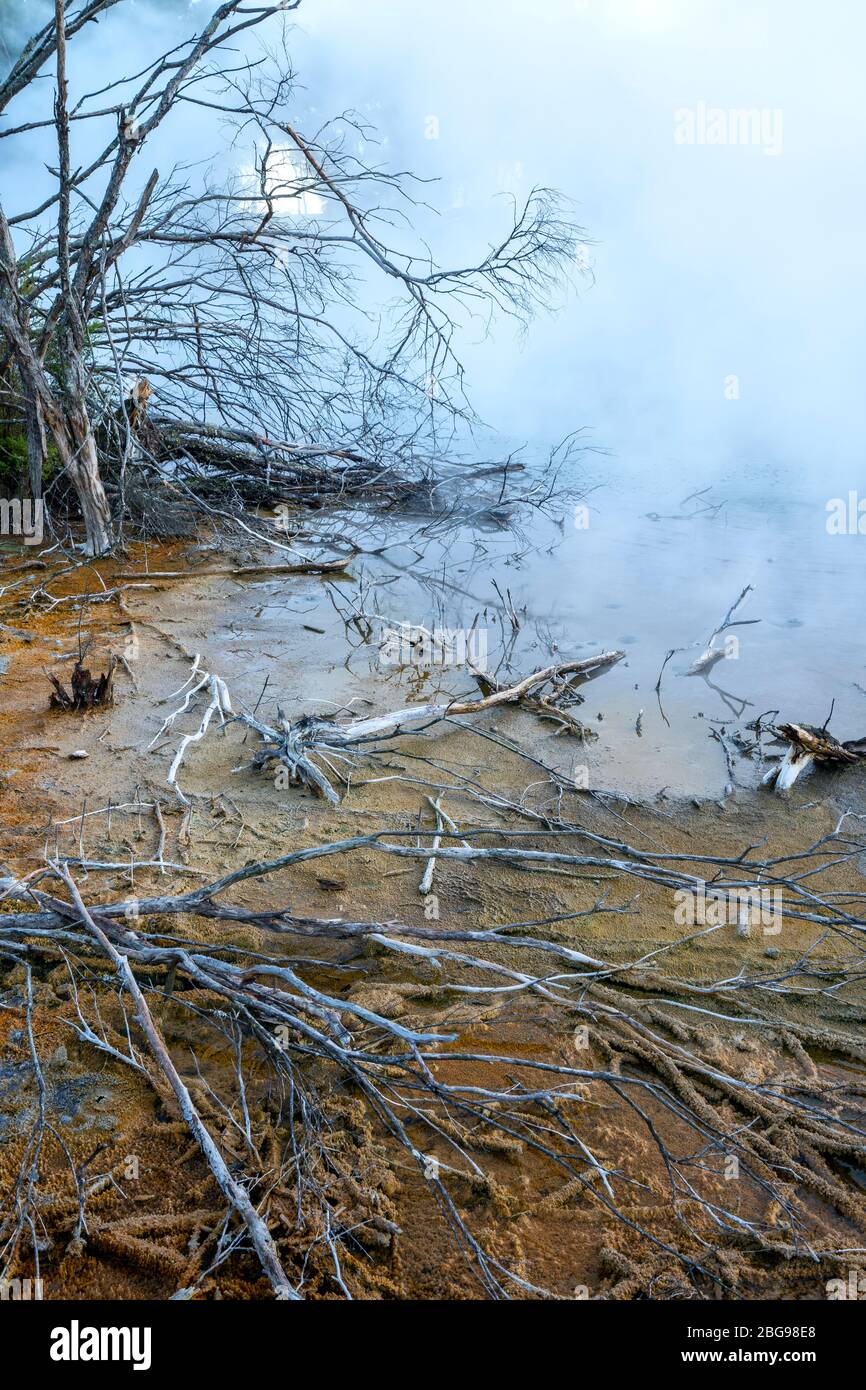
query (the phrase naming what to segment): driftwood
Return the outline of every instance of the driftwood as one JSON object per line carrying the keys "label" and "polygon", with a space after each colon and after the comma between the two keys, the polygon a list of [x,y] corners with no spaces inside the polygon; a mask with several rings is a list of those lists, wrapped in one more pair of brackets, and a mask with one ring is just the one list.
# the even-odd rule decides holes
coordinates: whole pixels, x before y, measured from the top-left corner
{"label": "driftwood", "polygon": [[[703,652],[683,674],[690,677],[699,676],[706,678],[718,662],[725,657],[726,651],[714,646],[716,638],[733,628],[759,624],[760,619],[745,620],[741,619],[735,620],[734,615],[753,590],[753,586],[749,583],[742,590],[721,621],[708,638]],[[659,708],[665,723],[669,723],[665,714],[661,699],[662,682],[665,670],[670,660],[675,656],[689,650],[685,647],[676,647],[668,650],[662,663],[655,687]]]}
{"label": "driftwood", "polygon": [[233,717],[231,699],[225,681],[218,676],[202,669],[199,664],[199,656],[196,654],[189,679],[169,699],[186,692],[183,702],[174,712],[165,719],[161,728],[147,747],[152,748],[154,743],[171,728],[176,718],[187,711],[199,692],[206,691],[208,695],[208,704],[203,714],[198,730],[183,737],[173,760],[167,779],[168,784],[174,788],[180,801],[185,805],[189,802],[177,783],[177,776],[189,745],[203,740],[214,714],[218,716],[221,724],[225,723],[227,717]]}
{"label": "driftwood", "polygon": [[[597,665],[568,674],[568,667],[557,668],[554,675],[530,688],[534,693],[526,692],[515,697],[518,704],[540,716],[559,723],[562,729],[566,729],[585,740],[597,738],[597,733],[574,715],[568,706],[583,702],[584,697],[579,690],[580,684],[590,680],[607,668],[613,661],[598,659]],[[503,686],[494,681],[484,672],[471,668],[472,675],[485,697],[509,691],[509,687]],[[603,658],[620,659],[623,653],[603,653]],[[549,683],[552,689],[544,693],[543,686]]]}
{"label": "driftwood", "polygon": [[[562,709],[539,694],[547,684],[554,683],[554,698],[561,699],[568,683],[575,678],[587,680],[621,660],[625,653],[609,650],[592,657],[550,666],[534,673],[510,687],[499,687],[477,700],[458,699],[410,706],[386,714],[342,724],[316,715],[304,715],[291,723],[280,710],[274,727],[257,718],[254,713],[240,712],[235,717],[262,736],[263,744],[253,757],[253,767],[264,768],[276,763],[284,766],[292,783],[303,784],[335,806],[341,797],[324,771],[312,760],[315,754],[332,770],[333,761],[349,762],[354,750],[363,750],[383,736],[401,734],[415,726],[478,713],[510,703],[520,703],[535,696],[534,709],[563,723],[571,732],[583,734],[582,726]],[[189,679],[175,694],[187,692],[181,706],[167,717],[150,747],[171,727],[177,717],[187,711],[198,693],[207,691],[208,702],[197,733],[185,736],[174,757],[167,781],[185,802],[176,778],[189,744],[202,740],[215,713],[223,724],[233,713],[230,695],[224,679],[202,669],[197,655]]]}
{"label": "driftwood", "polygon": [[777,725],[776,734],[788,742],[788,748],[783,760],[763,777],[763,784],[774,786],[779,793],[788,791],[800,775],[810,770],[816,763],[828,766],[843,767],[863,760],[866,755],[866,738],[841,742],[823,728],[792,723]]}
{"label": "driftwood", "polygon": [[50,699],[51,707],[71,711],[78,711],[113,705],[113,676],[118,662],[116,656],[112,655],[109,661],[108,669],[98,677],[94,677],[89,669],[84,667],[80,658],[74,666],[70,682],[70,688],[68,692],[54,674],[46,673],[55,690]]}
{"label": "driftwood", "polygon": [[[276,762],[287,770],[292,783],[302,783],[336,806],[342,798],[329,777],[313,759],[314,754],[331,770],[335,762],[348,762],[357,748],[364,751],[380,737],[406,733],[415,727],[466,714],[479,714],[486,710],[522,702],[551,681],[562,681],[568,677],[590,678],[622,659],[624,652],[602,652],[595,656],[546,667],[508,687],[498,688],[479,699],[455,699],[422,705],[415,705],[343,724],[307,713],[292,723],[279,711],[275,728],[247,712],[239,713],[237,718],[259,734],[264,743],[253,758],[253,767],[267,767]],[[553,705],[546,709],[539,698],[537,707],[561,721],[574,733],[582,733],[582,727]],[[176,757],[173,770],[177,773],[179,764]]]}
{"label": "driftwood", "polygon": [[583,736],[583,727],[564,710],[545,700],[539,693],[549,683],[558,682],[560,690],[568,678],[588,679],[622,659],[623,651],[608,651],[593,657],[551,666],[538,671],[509,687],[499,687],[477,700],[458,699],[405,707],[391,713],[342,724],[313,715],[306,715],[291,723],[279,712],[276,727],[272,727],[246,712],[237,716],[263,738],[263,747],[254,755],[254,767],[265,767],[275,762],[286,768],[292,781],[302,783],[333,804],[339,804],[340,797],[330,780],[312,758],[315,753],[331,768],[332,760],[346,762],[350,750],[364,747],[383,736],[399,735],[409,728],[458,716],[472,715],[507,704],[534,702],[529,706],[548,716],[556,718],[572,732]]}

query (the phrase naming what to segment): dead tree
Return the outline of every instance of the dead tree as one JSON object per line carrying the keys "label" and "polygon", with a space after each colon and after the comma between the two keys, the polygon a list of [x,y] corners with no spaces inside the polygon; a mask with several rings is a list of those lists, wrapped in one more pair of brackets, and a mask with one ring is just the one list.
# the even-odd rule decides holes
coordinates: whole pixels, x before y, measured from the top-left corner
{"label": "dead tree", "polygon": [[[548,297],[574,258],[578,234],[551,192],[536,190],[481,260],[452,270],[435,266],[420,235],[416,251],[403,249],[416,212],[410,177],[381,171],[350,151],[369,143],[371,133],[347,114],[309,138],[294,123],[291,63],[285,44],[256,53],[253,31],[283,25],[300,0],[248,6],[229,0],[215,8],[199,32],[130,77],[110,69],[107,86],[68,105],[67,45],[88,24],[124,0],[55,0],[55,18],[27,43],[0,89],[0,113],[55,67],[54,112],[6,126],[0,138],[56,146],[55,190],[36,207],[0,208],[0,357],[16,367],[34,460],[47,430],[80,503],[90,552],[105,552],[115,540],[119,506],[111,507],[111,467],[121,481],[137,447],[125,402],[128,376],[145,376],[155,385],[155,411],[174,422],[268,440],[325,458],[359,451],[374,464],[417,445],[438,418],[467,410],[455,337],[461,318],[501,311],[524,318]],[[251,144],[249,167],[222,186],[175,168],[164,178],[146,162],[147,141],[163,123],[202,100]],[[78,165],[72,136],[82,121],[88,131],[108,127],[102,149],[88,164]],[[376,304],[375,280],[398,303],[384,312]],[[264,442],[253,451],[267,465],[274,451]],[[231,43],[231,57],[220,70],[217,53]],[[182,445],[174,458],[190,461]]]}

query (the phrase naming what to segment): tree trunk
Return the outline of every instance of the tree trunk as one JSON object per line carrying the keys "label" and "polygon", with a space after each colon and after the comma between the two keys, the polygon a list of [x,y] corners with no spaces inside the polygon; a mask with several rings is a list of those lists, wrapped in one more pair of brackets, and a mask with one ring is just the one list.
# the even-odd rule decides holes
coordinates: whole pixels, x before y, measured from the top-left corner
{"label": "tree trunk", "polygon": [[[89,554],[102,554],[114,548],[114,536],[110,508],[100,476],[96,442],[86,403],[86,373],[84,363],[71,331],[64,334],[59,347],[63,361],[63,377],[60,393],[24,329],[11,296],[3,291],[10,277],[0,274],[0,327],[16,359],[28,401],[37,402],[35,431],[49,429],[56,445],[62,467],[68,474],[78,497],[86,530],[86,549]],[[10,237],[0,210],[0,271],[14,264]],[[38,453],[41,443],[38,433],[34,433],[34,447]],[[31,467],[35,470],[32,454]]]}
{"label": "tree trunk", "polygon": [[86,536],[86,552],[91,555],[103,554],[112,549],[114,540],[111,512],[100,476],[95,437],[84,402],[71,402],[52,431],[56,442],[61,461],[71,480],[76,492],[85,526]]}
{"label": "tree trunk", "polygon": [[86,552],[91,555],[103,554],[114,548],[114,534],[110,509],[101,478],[95,437],[87,406],[87,375],[80,344],[80,325],[77,313],[65,313],[61,324],[60,347],[61,362],[61,399],[54,419],[49,421],[64,466],[75,488],[86,530]]}
{"label": "tree trunk", "polygon": [[39,397],[29,390],[25,382],[24,391],[29,483],[29,492],[33,502],[42,498],[43,471],[47,456],[47,444],[44,418]]}

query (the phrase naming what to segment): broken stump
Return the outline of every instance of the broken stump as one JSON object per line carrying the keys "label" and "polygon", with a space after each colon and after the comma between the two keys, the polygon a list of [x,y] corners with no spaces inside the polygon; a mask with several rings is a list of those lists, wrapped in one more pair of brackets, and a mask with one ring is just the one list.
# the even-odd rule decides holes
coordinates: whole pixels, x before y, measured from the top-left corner
{"label": "broken stump", "polygon": [[107,670],[96,678],[82,664],[81,660],[77,661],[72,672],[69,692],[61,683],[57,677],[49,673],[49,678],[55,690],[50,699],[51,707],[71,711],[86,710],[113,704],[113,677],[118,659],[112,654]]}

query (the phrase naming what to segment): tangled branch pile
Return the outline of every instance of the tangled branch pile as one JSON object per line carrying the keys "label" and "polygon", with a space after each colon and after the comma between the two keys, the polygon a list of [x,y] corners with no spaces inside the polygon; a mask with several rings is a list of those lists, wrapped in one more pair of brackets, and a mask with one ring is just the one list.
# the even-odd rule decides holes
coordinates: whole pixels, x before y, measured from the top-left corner
{"label": "tangled branch pile", "polygon": [[[532,838],[581,841],[583,852],[526,845],[526,832],[495,827],[437,833],[436,857],[472,863],[505,862],[524,871],[545,863],[602,871],[620,884],[643,882],[687,891],[711,877],[710,893],[720,904],[769,887],[782,893],[785,917],[818,923],[851,951],[834,969],[813,964],[809,950],[792,966],[716,980],[684,980],[664,971],[665,946],[623,964],[597,957],[577,945],[581,919],[630,909],[602,901],[569,916],[567,936],[535,923],[511,923],[485,930],[297,916],[288,905],[256,910],[225,899],[229,890],[311,859],[367,851],[422,860],[432,853],[393,830],[300,849],[268,862],[254,863],[185,893],[84,905],[66,867],[56,863],[25,881],[3,880],[0,956],[35,970],[44,962],[63,962],[73,984],[78,1038],[171,1090],[229,1205],[223,1244],[235,1252],[245,1235],[279,1297],[303,1295],[301,1268],[349,1293],[361,1250],[399,1235],[382,1176],[400,1153],[436,1199],[485,1293],[495,1298],[548,1292],[484,1245],[467,1214],[467,1194],[499,1191],[482,1158],[503,1147],[542,1159],[561,1177],[561,1201],[582,1200],[647,1243],[647,1267],[612,1256],[621,1297],[663,1272],[672,1296],[731,1295],[743,1257],[771,1268],[800,1260],[825,1273],[863,1260],[850,1250],[866,1227],[866,1203],[846,1179],[846,1167],[863,1159],[862,1083],[843,1072],[830,1090],[819,1082],[814,1055],[863,1064],[866,1050],[854,1033],[780,1017],[773,1005],[783,997],[835,997],[863,979],[864,893],[819,892],[820,877],[865,851],[864,841],[848,833],[846,819],[805,853],[779,858],[652,852],[596,834],[572,822],[542,818]],[[237,1042],[237,1094],[224,1111],[248,1138],[243,1145],[244,1184],[225,1172],[220,1148],[178,1077],[145,1001],[169,991]],[[592,1153],[586,1122],[604,1092],[630,1110],[650,1138],[667,1174],[673,1223],[666,1238],[643,1224],[629,1195],[634,1179]],[[561,1059],[466,1046],[464,1031],[481,1009],[496,1006],[500,1019],[528,996],[568,1035],[585,1029],[589,1049]],[[39,1252],[35,1233],[48,1218],[40,1206],[39,1150],[52,1141],[43,1118],[36,1121],[0,1235],[4,1271]],[[263,1060],[280,1095],[291,1098],[281,1156],[260,1150],[250,1128],[244,1073],[251,1067],[251,1049]],[[353,1097],[385,1146],[364,1179],[333,1143],[328,1109]],[[708,1020],[777,1044],[795,1060],[793,1070],[755,1081],[705,1026]],[[180,916],[280,934],[281,950],[274,954],[166,934],[167,919]],[[362,952],[394,963],[407,1013],[378,1007],[357,983]],[[107,957],[115,967],[120,996],[131,995],[138,1027],[85,1003]],[[731,1160],[761,1202],[762,1215],[747,1215],[722,1178]],[[350,946],[345,960],[308,960],[311,941]],[[77,1239],[87,1241],[85,1182],[74,1210]],[[814,1201],[832,1214],[822,1241],[815,1236]],[[52,876],[67,886],[65,899],[46,890]],[[530,814],[494,797],[498,812]],[[327,969],[338,971],[336,989],[320,983]],[[313,1258],[313,1250],[330,1261],[329,1279]],[[362,1208],[367,1238],[354,1233]]]}

